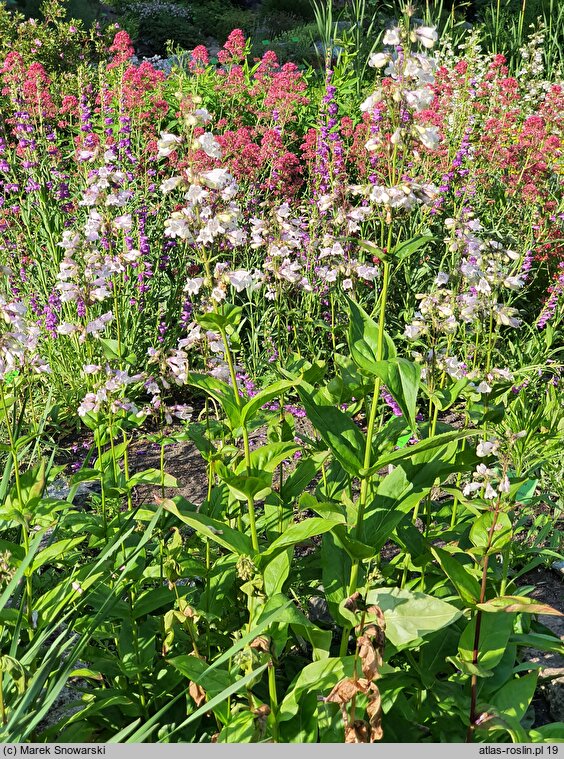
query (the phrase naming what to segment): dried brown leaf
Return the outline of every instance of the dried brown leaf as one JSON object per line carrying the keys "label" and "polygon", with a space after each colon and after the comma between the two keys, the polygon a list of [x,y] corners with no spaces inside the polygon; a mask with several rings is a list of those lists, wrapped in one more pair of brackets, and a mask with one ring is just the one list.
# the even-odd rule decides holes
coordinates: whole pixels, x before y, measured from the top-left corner
{"label": "dried brown leaf", "polygon": [[367,705],[366,712],[369,719],[371,730],[371,742],[379,740],[383,737],[383,731],[381,723],[382,718],[381,699],[380,693],[377,687],[373,683],[371,688],[372,694]]}
{"label": "dried brown leaf", "polygon": [[348,598],[346,600],[343,607],[352,612],[356,612],[358,608],[358,603],[361,599],[361,593],[357,591]]}
{"label": "dried brown leaf", "polygon": [[204,689],[199,685],[193,681],[190,681],[189,688],[189,693],[198,708],[200,706],[206,701],[206,694]]}
{"label": "dried brown leaf", "polygon": [[370,726],[364,720],[356,720],[350,725],[345,725],[345,743],[352,743],[356,744],[365,743],[370,743]]}
{"label": "dried brown leaf", "polygon": [[265,636],[259,636],[250,643],[250,648],[263,653],[268,653],[270,650],[271,641],[269,637]]}
{"label": "dried brown leaf", "polygon": [[361,686],[360,681],[350,678],[346,678],[337,683],[324,701],[340,704],[346,704],[360,691],[365,692]]}
{"label": "dried brown leaf", "polygon": [[362,671],[366,679],[371,681],[378,676],[378,670],[382,663],[382,658],[375,650],[370,639],[366,636],[362,636],[357,640],[358,654],[361,663]]}

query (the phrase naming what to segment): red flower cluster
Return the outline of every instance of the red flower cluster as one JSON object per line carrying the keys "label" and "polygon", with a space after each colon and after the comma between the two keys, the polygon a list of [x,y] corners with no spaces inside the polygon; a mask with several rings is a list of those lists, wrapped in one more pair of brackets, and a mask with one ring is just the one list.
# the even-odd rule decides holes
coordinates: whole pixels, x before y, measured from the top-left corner
{"label": "red flower cluster", "polygon": [[109,48],[109,53],[113,54],[113,60],[108,64],[108,68],[114,68],[128,61],[133,56],[135,52],[132,41],[128,33],[122,30],[118,32],[115,36],[112,44]]}

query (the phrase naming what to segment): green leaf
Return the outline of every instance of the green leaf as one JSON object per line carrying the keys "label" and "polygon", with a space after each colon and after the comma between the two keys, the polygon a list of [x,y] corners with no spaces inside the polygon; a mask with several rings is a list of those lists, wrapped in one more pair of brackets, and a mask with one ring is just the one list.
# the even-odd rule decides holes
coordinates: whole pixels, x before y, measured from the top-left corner
{"label": "green leaf", "polygon": [[312,394],[303,387],[299,387],[298,391],[302,400],[309,420],[346,471],[353,475],[358,475],[363,466],[365,442],[365,438],[361,431],[348,415],[332,405],[325,405],[323,396],[319,393]]}
{"label": "green leaf", "polygon": [[197,387],[205,392],[220,403],[233,428],[234,429],[240,426],[240,410],[237,404],[233,389],[227,384],[215,378],[205,374],[190,372],[187,379],[187,384]]}
{"label": "green leaf", "polygon": [[74,474],[69,478],[69,483],[71,486],[79,484],[83,482],[96,481],[100,479],[102,475],[101,471],[97,469],[86,468],[80,470]]}
{"label": "green leaf", "polygon": [[495,732],[501,729],[507,732],[510,736],[513,743],[526,743],[528,738],[527,733],[521,725],[518,720],[506,715],[500,715],[493,713],[490,718],[476,726],[477,731],[482,731]]}
{"label": "green leaf", "polygon": [[181,521],[187,524],[205,537],[210,539],[232,552],[242,555],[251,556],[255,553],[250,538],[246,535],[233,529],[224,523],[208,517],[195,511],[181,512],[175,502],[171,499],[164,499],[161,504],[163,509],[171,513]]}
{"label": "green leaf", "polygon": [[480,585],[478,581],[469,571],[466,567],[462,564],[452,555],[443,549],[432,547],[430,549],[441,567],[454,586],[461,599],[467,603],[473,605],[477,603],[480,597]]}
{"label": "green leaf", "polygon": [[296,386],[300,382],[299,378],[294,380],[281,380],[276,382],[259,392],[241,408],[241,424],[244,425],[249,421],[253,419],[257,412],[267,403],[273,399],[279,397],[287,390]]}
{"label": "green leaf", "polygon": [[537,727],[529,731],[529,740],[535,743],[564,743],[564,722],[556,722],[554,723]]}
{"label": "green leaf", "polygon": [[234,496],[241,501],[246,501],[250,498],[257,500],[263,500],[270,493],[272,484],[272,475],[265,472],[254,475],[240,474],[242,475],[233,475],[229,474],[230,470],[226,467],[216,464],[216,473],[223,479]]}
{"label": "green leaf", "polygon": [[224,330],[228,327],[236,327],[241,320],[242,312],[242,307],[229,304],[224,304],[220,313],[212,312],[208,312],[204,314],[199,314],[195,319],[204,329],[216,332]]}
{"label": "green leaf", "polygon": [[175,477],[160,470],[155,468],[152,468],[136,473],[131,476],[127,484],[128,489],[132,489],[137,486],[147,484],[163,486],[169,488],[174,488],[178,487],[178,483]]}
{"label": "green leaf", "polygon": [[63,555],[71,551],[74,547],[78,545],[86,539],[86,534],[78,537],[59,541],[48,546],[38,553],[33,563],[33,571],[35,571],[46,564],[54,562]]}
{"label": "green leaf", "polygon": [[328,454],[325,450],[300,459],[294,471],[285,479],[279,493],[281,500],[286,503],[289,503],[303,493],[305,489],[314,478],[326,459]]}
{"label": "green leaf", "polygon": [[470,530],[469,536],[471,541],[476,548],[480,549],[483,555],[491,555],[500,552],[506,544],[512,540],[512,526],[511,521],[506,513],[498,513],[496,517],[496,512],[486,511],[475,521]]}
{"label": "green leaf", "polygon": [[293,552],[291,546],[286,550],[281,552],[269,561],[264,570],[263,574],[265,590],[267,597],[281,593],[285,582],[289,574]]}
{"label": "green leaf", "polygon": [[277,538],[261,555],[261,563],[265,562],[287,548],[306,541],[313,537],[328,532],[342,522],[335,520],[330,520],[323,518],[314,517],[303,521],[290,525],[279,538]]}
{"label": "green leaf", "polygon": [[564,657],[564,644],[560,638],[555,636],[536,633],[520,634],[512,634],[510,638],[510,643],[515,643],[522,647],[529,647],[544,651],[554,652]]}
{"label": "green leaf", "polygon": [[125,357],[127,352],[127,348],[119,343],[117,339],[103,338],[99,338],[98,342],[101,346],[104,357],[111,361]]}
{"label": "green leaf", "polygon": [[455,607],[441,600],[419,592],[412,592],[404,589],[396,588],[391,589],[383,588],[369,591],[365,600],[368,605],[375,604],[382,609],[386,622],[386,636],[395,647],[404,647],[410,643],[449,625],[461,616],[462,612]]}
{"label": "green leaf", "polygon": [[192,655],[181,655],[172,658],[168,658],[167,662],[189,679],[200,685],[213,696],[221,692],[233,683],[233,679],[227,671],[217,668],[211,670],[208,663],[204,660]]}
{"label": "green leaf", "polygon": [[403,261],[426,245],[435,238],[431,235],[422,235],[424,236],[415,237],[394,247],[389,253],[388,255],[400,261]]}
{"label": "green leaf", "polygon": [[478,430],[462,430],[439,434],[432,437],[426,438],[413,445],[383,456],[376,461],[369,469],[361,469],[360,474],[363,477],[369,477],[376,473],[381,469],[392,464],[396,464],[407,459],[415,457],[451,442],[457,441],[478,434]]}
{"label": "green leaf", "polygon": [[332,533],[328,533],[323,536],[321,551],[322,581],[326,599],[332,616],[338,622],[344,625],[348,624],[348,620],[344,619],[340,613],[339,606],[348,596],[348,588],[352,563],[350,557],[337,541],[337,537]]}
{"label": "green leaf", "polygon": [[553,616],[564,616],[562,612],[546,604],[540,603],[533,598],[529,598],[524,596],[504,596],[491,599],[483,603],[477,604],[477,608],[487,612],[525,613],[532,614],[539,614]]}
{"label": "green leaf", "polygon": [[536,689],[538,677],[538,672],[533,672],[524,676],[515,678],[507,683],[490,699],[494,706],[498,709],[500,713],[520,721],[524,716],[534,695]]}
{"label": "green leaf", "polygon": [[356,302],[347,297],[347,301],[350,317],[348,335],[348,340],[351,356],[356,364],[365,371],[374,374],[374,366],[378,361],[396,357],[397,353],[392,340],[384,331],[383,335],[381,356],[378,352],[379,326]]}
{"label": "green leaf", "polygon": [[11,677],[16,687],[18,694],[21,695],[25,692],[26,671],[19,660],[7,655],[0,656],[0,672],[9,674]]}
{"label": "green leaf", "polygon": [[[482,613],[478,649],[478,666],[488,670],[493,669],[501,660],[503,656],[513,629],[513,616],[509,614],[496,614]],[[469,662],[473,661],[474,642],[477,616],[474,616],[464,629],[459,642],[459,654],[462,660]]]}
{"label": "green leaf", "polygon": [[421,370],[420,365],[403,358],[395,358],[377,362],[373,365],[372,372],[381,378],[390,393],[399,406],[403,414],[413,430],[416,425],[415,416],[417,397],[419,386]]}
{"label": "green leaf", "polygon": [[255,737],[257,730],[255,726],[255,716],[251,711],[247,710],[230,715],[229,721],[224,726],[219,733],[216,740],[218,744],[227,743],[241,744],[253,742],[253,738]]}
{"label": "green leaf", "polygon": [[468,378],[462,378],[455,383],[444,389],[436,390],[432,393],[430,393],[424,384],[421,386],[423,390],[429,397],[437,408],[442,411],[448,410],[456,401],[469,382]]}
{"label": "green leaf", "polygon": [[404,463],[398,466],[379,483],[375,496],[366,509],[363,526],[363,540],[374,547],[375,552],[379,551],[390,537],[395,529],[411,509],[415,507],[430,490],[440,469],[441,463],[433,462],[415,467],[410,467]]}
{"label": "green leaf", "polygon": [[186,719],[167,734],[167,741],[174,734],[181,730],[189,724],[203,716],[235,693],[242,691],[245,687],[257,679],[265,670],[268,666],[268,662],[252,671],[244,677],[238,680],[220,693],[212,698],[196,710]]}
{"label": "green leaf", "polygon": [[326,659],[306,665],[288,688],[287,694],[280,705],[278,721],[283,722],[289,720],[299,712],[301,696],[313,692],[320,694],[328,691],[340,680],[352,674],[354,666],[354,657],[347,657]]}
{"label": "green leaf", "polygon": [[[251,472],[259,477],[262,472],[273,473],[280,463],[285,460],[290,458],[300,447],[292,442],[273,442],[255,449],[250,453]],[[246,465],[243,460],[237,467],[236,473],[239,474],[245,471]]]}

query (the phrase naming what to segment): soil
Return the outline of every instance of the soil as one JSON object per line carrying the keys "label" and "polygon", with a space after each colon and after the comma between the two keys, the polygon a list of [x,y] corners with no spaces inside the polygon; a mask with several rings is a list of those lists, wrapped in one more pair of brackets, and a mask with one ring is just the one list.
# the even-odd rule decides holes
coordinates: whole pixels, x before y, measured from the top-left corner
{"label": "soil", "polygon": [[[533,705],[535,712],[535,727],[550,723],[556,720],[562,721],[562,705],[564,686],[564,656],[557,653],[528,648],[523,651],[523,660],[542,664],[539,673],[539,685],[533,701]],[[535,587],[530,596],[538,601],[548,605],[564,614],[564,596],[561,575],[554,571],[543,568],[538,568],[520,578],[520,586],[534,585]],[[548,628],[564,642],[564,617],[560,617],[548,615],[538,615],[539,622]]]}

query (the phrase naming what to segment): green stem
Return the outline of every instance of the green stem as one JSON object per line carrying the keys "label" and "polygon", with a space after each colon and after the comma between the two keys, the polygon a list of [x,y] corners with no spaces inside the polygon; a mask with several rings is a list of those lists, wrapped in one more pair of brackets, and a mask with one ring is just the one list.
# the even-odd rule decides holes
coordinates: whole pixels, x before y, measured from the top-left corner
{"label": "green stem", "polygon": [[[14,432],[11,425],[3,387],[0,383],[0,398],[5,418],[14,473],[16,491],[19,508],[23,513],[24,507],[17,454],[16,442],[14,438]],[[25,574],[26,602],[26,614],[29,625],[29,635],[32,636],[33,624],[32,608],[33,604],[32,575],[32,571],[31,566],[26,569]],[[29,529],[26,521],[22,526],[22,538],[25,554],[29,554]],[[16,415],[14,412],[14,425],[16,425]]]}
{"label": "green stem", "polygon": [[278,701],[276,685],[276,675],[274,663],[271,659],[268,668],[268,682],[270,706],[272,718],[272,737],[275,744],[279,741],[278,718]]}
{"label": "green stem", "polygon": [[[107,519],[106,500],[104,480],[104,476],[102,471],[100,469],[101,497],[101,501],[102,517],[104,532],[105,537],[107,538]],[[97,444],[98,458],[98,466],[101,466],[102,450],[99,435],[97,435],[96,446]]]}
{"label": "green stem", "polygon": [[4,726],[7,724],[7,718],[4,701],[3,686],[3,671],[4,670],[0,669],[0,717],[1,721]]}
{"label": "green stem", "polygon": [[[374,389],[367,429],[363,466],[365,470],[370,469],[372,453],[372,441],[378,405],[381,382],[380,376],[375,378]],[[377,344],[377,360],[381,362],[383,355],[385,312],[386,307],[389,283],[390,266],[388,261],[384,260],[383,265],[383,282],[380,303],[380,307]],[[370,477],[365,475],[362,479],[358,507],[357,519],[353,536],[358,540],[362,538],[364,514],[366,509],[370,482]],[[353,595],[357,589],[360,565],[360,561],[357,557],[352,564],[349,583],[348,596]],[[341,656],[345,656],[350,628],[344,627],[341,642]]]}
{"label": "green stem", "polygon": [[[224,329],[220,329],[225,348],[225,354],[233,387],[236,402],[238,407],[241,408],[243,404],[238,389],[236,374],[232,356],[230,351],[226,333]],[[259,549],[258,537],[256,525],[256,518],[254,500],[253,496],[248,496],[247,502],[252,544],[253,548],[258,551]],[[246,425],[242,424],[242,430],[245,462],[248,474],[250,474],[251,464],[249,438],[248,432]]]}

